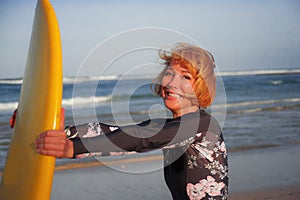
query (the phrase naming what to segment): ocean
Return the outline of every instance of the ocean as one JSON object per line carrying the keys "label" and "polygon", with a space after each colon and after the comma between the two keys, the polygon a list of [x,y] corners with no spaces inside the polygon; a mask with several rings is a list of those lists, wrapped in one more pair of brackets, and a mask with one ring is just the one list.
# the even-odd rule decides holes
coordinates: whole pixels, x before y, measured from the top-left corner
{"label": "ocean", "polygon": [[[223,134],[229,151],[239,151],[247,149],[268,147],[275,146],[282,146],[300,142],[300,69],[292,69],[288,70],[265,70],[253,71],[225,72],[219,73],[217,80],[218,84],[216,100],[211,107],[206,109],[218,119],[223,129]],[[170,112],[166,111],[160,98],[151,91],[152,76],[140,76],[124,77],[116,76],[94,77],[64,77],[64,88],[62,105],[65,109],[65,125],[77,124],[95,121],[99,121],[111,124],[127,124],[140,122],[149,118],[162,117],[170,117]],[[3,169],[12,131],[9,127],[9,119],[13,111],[17,106],[22,83],[21,77],[14,79],[0,79],[0,170]]]}

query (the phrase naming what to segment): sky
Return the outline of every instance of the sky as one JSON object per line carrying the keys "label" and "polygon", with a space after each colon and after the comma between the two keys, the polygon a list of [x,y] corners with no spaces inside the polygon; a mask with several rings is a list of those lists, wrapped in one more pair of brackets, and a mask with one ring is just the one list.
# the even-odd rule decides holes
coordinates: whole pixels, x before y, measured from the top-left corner
{"label": "sky", "polygon": [[[192,40],[209,50],[215,57],[219,71],[235,71],[269,69],[283,69],[300,68],[300,22],[300,1],[294,0],[262,0],[244,1],[240,0],[214,1],[193,0],[181,1],[175,0],[171,1],[163,0],[142,1],[134,0],[121,1],[87,0],[51,0],[59,23],[62,43],[64,76],[74,76],[78,75],[93,76],[101,64],[101,60],[95,60],[92,66],[80,71],[98,47],[100,48],[107,58],[111,58],[109,52],[114,56],[118,56],[122,59],[113,60],[109,70],[111,74],[126,73],[126,70],[121,71],[122,65],[145,65],[154,61],[153,49],[144,49],[153,42],[153,47],[166,46],[175,40]],[[36,4],[36,0],[0,0],[0,78],[10,78],[21,77],[24,72]],[[124,49],[130,51],[125,56],[118,53],[118,44],[124,45],[122,38],[126,40],[128,46]],[[139,51],[148,55],[140,56],[136,50],[139,46],[145,48]],[[143,61],[133,62],[133,60],[141,57]],[[160,34],[150,32],[160,29]],[[110,48],[104,49],[106,43]],[[137,46],[129,46],[136,42]]]}

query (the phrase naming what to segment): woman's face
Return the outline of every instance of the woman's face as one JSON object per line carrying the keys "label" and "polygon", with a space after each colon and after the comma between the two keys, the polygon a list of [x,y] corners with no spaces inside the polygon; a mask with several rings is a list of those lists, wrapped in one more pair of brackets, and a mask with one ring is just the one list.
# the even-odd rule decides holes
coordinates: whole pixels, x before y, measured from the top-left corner
{"label": "woman's face", "polygon": [[172,62],[170,67],[168,66],[162,78],[161,87],[161,95],[163,99],[165,105],[173,114],[174,118],[197,110],[199,106],[195,102],[196,96],[194,92],[193,87],[195,79],[189,71],[185,68],[180,66],[180,64],[176,64]]}

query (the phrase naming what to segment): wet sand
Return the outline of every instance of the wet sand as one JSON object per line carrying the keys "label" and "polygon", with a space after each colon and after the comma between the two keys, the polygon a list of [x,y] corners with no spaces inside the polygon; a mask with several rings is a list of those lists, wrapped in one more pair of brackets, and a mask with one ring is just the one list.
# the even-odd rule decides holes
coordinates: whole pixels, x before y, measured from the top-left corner
{"label": "wet sand", "polygon": [[[90,164],[77,164],[77,166],[69,166],[64,169],[56,169],[51,196],[51,200],[86,199],[84,200],[105,199],[120,199],[125,200],[142,199],[146,200],[161,199],[172,199],[166,186],[163,177],[161,156],[150,155],[146,157],[140,156],[137,158],[133,156],[129,159],[122,160],[118,160],[108,163],[109,167],[98,162]],[[300,163],[300,158],[298,154],[300,151],[300,145],[295,144],[287,146],[257,149],[239,152],[233,152],[229,153],[229,168],[230,172],[229,199],[238,200],[283,199],[281,200],[300,199],[300,173],[299,169]],[[92,165],[89,167],[82,167],[85,165]]]}
{"label": "wet sand", "polygon": [[300,186],[298,183],[298,186],[285,186],[269,189],[271,188],[246,192],[240,192],[229,194],[230,200],[299,200],[300,198]]}

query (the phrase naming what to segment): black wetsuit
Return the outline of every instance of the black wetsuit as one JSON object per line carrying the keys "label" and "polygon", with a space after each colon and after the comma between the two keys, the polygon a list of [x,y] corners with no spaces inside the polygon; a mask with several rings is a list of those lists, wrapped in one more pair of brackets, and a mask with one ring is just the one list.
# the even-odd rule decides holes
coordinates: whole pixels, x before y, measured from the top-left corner
{"label": "black wetsuit", "polygon": [[112,152],[126,152],[130,151],[143,152],[155,149],[162,148],[164,157],[164,177],[174,200],[197,199],[227,199],[228,187],[228,173],[227,154],[221,130],[216,120],[210,115],[203,110],[201,110],[173,119],[156,119],[148,120],[136,125],[117,127],[97,122],[69,128],[72,133],[78,133],[79,137],[70,139],[74,142],[74,157],[81,154],[92,152],[97,152],[97,155],[111,155]]}

